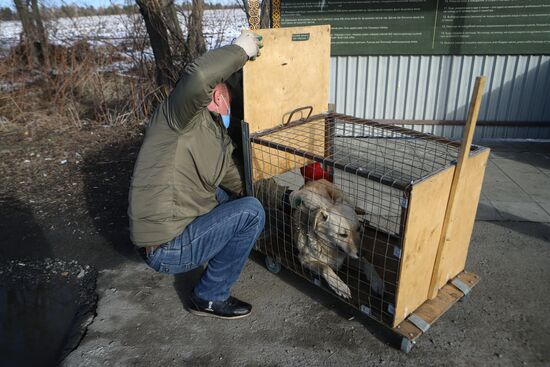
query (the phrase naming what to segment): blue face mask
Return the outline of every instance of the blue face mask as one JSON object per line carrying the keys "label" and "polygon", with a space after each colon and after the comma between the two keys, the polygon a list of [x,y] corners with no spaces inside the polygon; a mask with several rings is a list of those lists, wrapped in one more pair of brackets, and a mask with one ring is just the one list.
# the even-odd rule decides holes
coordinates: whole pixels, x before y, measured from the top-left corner
{"label": "blue face mask", "polygon": [[223,124],[227,130],[230,124],[230,107],[225,100],[225,99],[222,95],[222,98],[227,107],[227,114],[221,114]]}
{"label": "blue face mask", "polygon": [[221,115],[223,124],[227,130],[228,126],[229,128],[230,122],[230,109],[228,109],[228,114],[226,115]]}

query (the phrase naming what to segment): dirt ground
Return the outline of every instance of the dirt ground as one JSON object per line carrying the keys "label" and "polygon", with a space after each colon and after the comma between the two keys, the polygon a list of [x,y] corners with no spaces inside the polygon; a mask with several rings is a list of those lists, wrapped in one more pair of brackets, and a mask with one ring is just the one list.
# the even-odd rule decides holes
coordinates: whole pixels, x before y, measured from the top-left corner
{"label": "dirt ground", "polygon": [[254,304],[253,315],[240,321],[225,321],[191,316],[185,309],[186,298],[200,272],[193,272],[174,277],[155,273],[142,262],[129,241],[126,214],[128,186],[132,168],[141,139],[141,126],[95,126],[36,132],[32,137],[21,131],[0,134],[0,175],[4,178],[0,193],[0,259],[57,258],[93,265],[99,272],[97,291],[99,297],[97,314],[81,344],[65,361],[66,366],[237,365],[412,365],[482,366],[491,365],[514,366],[550,366],[550,321],[547,315],[550,305],[550,224],[513,221],[477,221],[474,230],[467,269],[480,275],[482,279],[466,301],[458,303],[423,336],[410,354],[404,354],[388,345],[391,337],[382,329],[314,286],[284,271],[277,275],[267,272],[259,255],[253,255],[234,289],[234,294]]}

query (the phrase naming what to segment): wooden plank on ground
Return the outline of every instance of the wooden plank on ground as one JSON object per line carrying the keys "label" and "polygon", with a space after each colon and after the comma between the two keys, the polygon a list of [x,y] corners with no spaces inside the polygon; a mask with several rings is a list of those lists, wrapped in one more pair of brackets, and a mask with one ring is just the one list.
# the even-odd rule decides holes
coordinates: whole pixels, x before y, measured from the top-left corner
{"label": "wooden plank on ground", "polygon": [[[450,283],[448,283],[440,290],[435,298],[428,300],[413,312],[431,326],[447,311],[459,300],[465,295],[460,290]],[[408,320],[404,320],[397,326],[393,328],[393,331],[413,341],[419,338],[423,333],[418,327]],[[472,288],[478,283],[480,279],[478,275],[470,272],[463,272],[457,276],[457,277]]]}

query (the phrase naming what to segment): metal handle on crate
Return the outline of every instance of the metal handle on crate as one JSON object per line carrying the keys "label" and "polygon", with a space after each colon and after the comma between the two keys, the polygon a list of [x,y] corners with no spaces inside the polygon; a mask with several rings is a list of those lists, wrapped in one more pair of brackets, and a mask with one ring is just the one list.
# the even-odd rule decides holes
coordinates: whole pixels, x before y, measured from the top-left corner
{"label": "metal handle on crate", "polygon": [[288,120],[282,125],[286,125],[290,123],[294,114],[294,113],[305,110],[309,109],[309,112],[306,118],[307,119],[310,117],[313,111],[313,107],[311,106],[305,106],[293,110],[290,114]]}

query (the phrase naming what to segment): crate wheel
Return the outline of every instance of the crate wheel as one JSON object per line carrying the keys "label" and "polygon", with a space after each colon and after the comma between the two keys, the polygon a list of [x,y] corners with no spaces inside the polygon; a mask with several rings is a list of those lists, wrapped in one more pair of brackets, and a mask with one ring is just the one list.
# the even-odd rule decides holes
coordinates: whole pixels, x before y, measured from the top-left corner
{"label": "crate wheel", "polygon": [[403,337],[401,341],[401,348],[400,346],[401,351],[405,353],[409,353],[412,349],[416,343],[412,340],[409,339],[405,337]]}
{"label": "crate wheel", "polygon": [[265,257],[265,262],[267,269],[271,272],[275,274],[279,273],[281,269],[281,265],[279,262],[272,258],[268,256]]}

